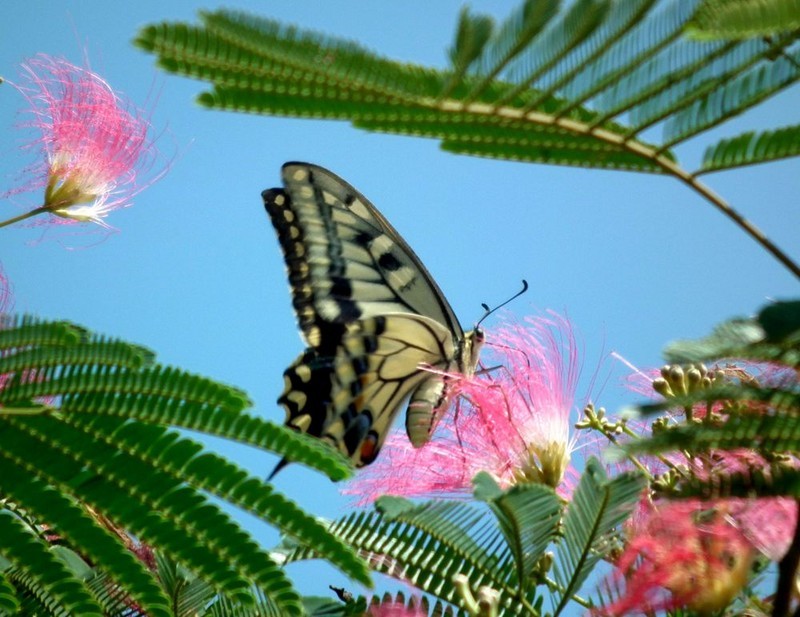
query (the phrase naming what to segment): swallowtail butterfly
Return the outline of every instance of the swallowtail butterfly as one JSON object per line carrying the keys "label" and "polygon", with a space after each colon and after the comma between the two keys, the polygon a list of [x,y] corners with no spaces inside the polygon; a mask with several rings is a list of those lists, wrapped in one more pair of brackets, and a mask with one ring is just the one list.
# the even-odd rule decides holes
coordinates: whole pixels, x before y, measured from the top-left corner
{"label": "swallowtail butterfly", "polygon": [[447,400],[446,377],[422,367],[473,374],[484,335],[478,328],[465,334],[441,290],[408,244],[365,197],[332,172],[312,164],[291,162],[282,167],[283,188],[268,189],[261,193],[284,254],[297,321],[308,348],[284,371],[285,389],[278,401],[286,410],[286,425],[327,441],[361,467],[374,461],[403,400],[409,398],[405,426],[410,440],[417,447],[427,442],[434,423],[434,412]]}

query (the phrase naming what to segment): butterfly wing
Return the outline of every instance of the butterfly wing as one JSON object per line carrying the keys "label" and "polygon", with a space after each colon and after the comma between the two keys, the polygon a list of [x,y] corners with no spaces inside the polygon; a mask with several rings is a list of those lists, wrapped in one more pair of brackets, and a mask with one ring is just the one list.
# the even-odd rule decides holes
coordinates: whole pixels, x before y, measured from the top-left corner
{"label": "butterfly wing", "polygon": [[361,466],[374,460],[401,401],[411,394],[415,410],[412,442],[418,445],[426,439],[433,409],[444,397],[444,388],[434,383],[442,380],[419,367],[424,363],[447,371],[455,367],[457,347],[465,335],[438,286],[409,246],[366,198],[337,176],[320,167],[302,163],[286,163],[281,171],[285,189],[269,189],[261,193],[283,250],[299,327],[309,347],[285,372],[286,389],[278,401],[286,408],[288,425],[329,441]]}

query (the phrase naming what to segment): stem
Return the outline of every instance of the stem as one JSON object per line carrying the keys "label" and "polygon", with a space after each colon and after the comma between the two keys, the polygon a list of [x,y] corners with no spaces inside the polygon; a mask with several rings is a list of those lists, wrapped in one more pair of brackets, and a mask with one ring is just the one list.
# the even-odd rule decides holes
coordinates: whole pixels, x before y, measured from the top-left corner
{"label": "stem", "polygon": [[[593,608],[594,606],[590,601],[581,597],[576,594],[572,594],[571,599],[585,608]],[[545,582],[549,589],[563,593],[564,589],[557,583],[553,580],[548,577],[545,577]]]}
{"label": "stem", "polygon": [[32,217],[45,212],[49,212],[50,208],[46,206],[42,206],[35,209],[12,218],[2,222],[0,222],[0,228],[11,225],[18,222]]}
{"label": "stem", "polygon": [[[799,516],[792,542],[787,552],[779,564],[779,573],[778,584],[774,598],[772,617],[787,617],[789,609],[798,568],[798,564],[800,564],[800,516]],[[800,500],[796,501],[800,513]]]}
{"label": "stem", "polygon": [[759,229],[735,210],[720,197],[703,184],[694,176],[682,170],[670,162],[670,164],[676,171],[671,173],[702,196],[749,235],[766,250],[770,253],[800,280],[800,267],[778,247]]}

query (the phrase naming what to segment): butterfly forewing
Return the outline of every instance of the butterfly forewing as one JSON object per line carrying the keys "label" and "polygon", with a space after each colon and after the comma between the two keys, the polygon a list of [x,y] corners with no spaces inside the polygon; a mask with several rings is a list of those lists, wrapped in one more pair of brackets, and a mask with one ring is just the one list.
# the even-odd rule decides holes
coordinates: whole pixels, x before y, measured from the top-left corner
{"label": "butterfly forewing", "polygon": [[298,323],[309,348],[285,371],[285,391],[278,401],[286,408],[288,425],[324,439],[362,465],[374,460],[402,400],[412,396],[407,430],[416,446],[425,443],[434,408],[447,397],[442,377],[422,367],[471,372],[477,359],[471,344],[464,346],[464,332],[436,283],[407,244],[367,199],[341,179],[321,167],[300,163],[287,163],[281,171],[285,188],[266,190],[262,195],[284,253]]}

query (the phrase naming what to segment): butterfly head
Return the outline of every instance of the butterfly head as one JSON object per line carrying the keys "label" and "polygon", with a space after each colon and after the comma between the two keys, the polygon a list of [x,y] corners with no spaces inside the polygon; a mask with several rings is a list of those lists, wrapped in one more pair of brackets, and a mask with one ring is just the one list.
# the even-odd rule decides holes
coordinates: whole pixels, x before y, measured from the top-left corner
{"label": "butterfly head", "polygon": [[461,340],[458,354],[459,366],[459,371],[468,377],[473,375],[478,364],[480,353],[485,340],[485,332],[479,327],[465,333],[463,339]]}

